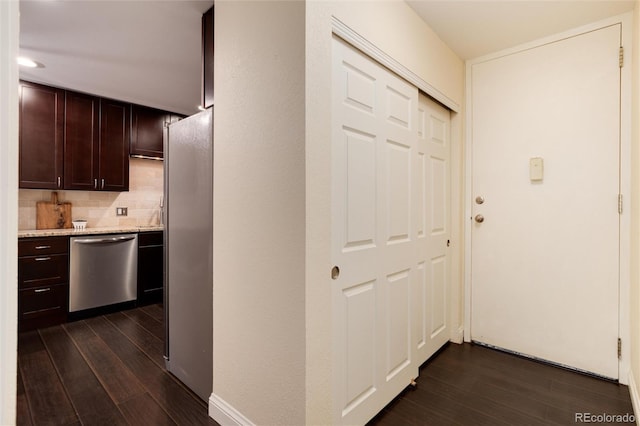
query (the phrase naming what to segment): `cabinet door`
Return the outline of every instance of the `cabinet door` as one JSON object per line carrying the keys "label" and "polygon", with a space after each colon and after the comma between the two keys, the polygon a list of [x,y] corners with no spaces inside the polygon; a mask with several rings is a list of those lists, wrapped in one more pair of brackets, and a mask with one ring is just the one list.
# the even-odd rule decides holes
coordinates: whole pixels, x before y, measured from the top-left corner
{"label": "cabinet door", "polygon": [[163,298],[163,276],[164,272],[163,237],[163,232],[148,232],[139,234],[138,267],[138,305],[162,302]]}
{"label": "cabinet door", "polygon": [[168,120],[169,114],[164,111],[148,107],[137,105],[132,105],[131,132],[131,139],[130,154],[137,156],[157,158],[163,158],[163,133],[165,124]]}
{"label": "cabinet door", "polygon": [[18,317],[19,331],[22,332],[54,325],[66,322],[68,309],[68,284],[59,284],[57,285],[35,288],[31,288],[19,291],[18,302]]}
{"label": "cabinet door", "polygon": [[202,105],[207,108],[213,105],[214,101],[214,7],[212,7],[202,16],[202,51]]}
{"label": "cabinet door", "polygon": [[100,130],[99,159],[99,189],[109,191],[127,191],[129,186],[129,145],[130,123],[130,105],[122,102],[106,99],[101,99]]}
{"label": "cabinet door", "polygon": [[19,188],[57,189],[62,187],[63,169],[63,130],[64,108],[64,90],[22,81],[20,85],[19,126]]}
{"label": "cabinet door", "polygon": [[98,167],[99,145],[98,141],[99,135],[99,98],[93,96],[67,91],[65,98],[66,111],[65,118],[65,135],[64,139],[65,153],[64,189],[90,190],[98,189]]}

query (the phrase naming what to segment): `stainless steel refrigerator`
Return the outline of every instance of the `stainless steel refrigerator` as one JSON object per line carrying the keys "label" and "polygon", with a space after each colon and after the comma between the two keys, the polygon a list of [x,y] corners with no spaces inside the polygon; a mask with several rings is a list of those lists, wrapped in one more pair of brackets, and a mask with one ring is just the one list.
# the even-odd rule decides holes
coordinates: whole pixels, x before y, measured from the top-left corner
{"label": "stainless steel refrigerator", "polygon": [[204,400],[208,400],[212,390],[213,351],[212,326],[213,285],[212,254],[213,220],[213,107],[170,125],[165,138],[164,158],[165,206],[164,216],[165,224],[164,240],[165,272],[165,356],[167,369]]}

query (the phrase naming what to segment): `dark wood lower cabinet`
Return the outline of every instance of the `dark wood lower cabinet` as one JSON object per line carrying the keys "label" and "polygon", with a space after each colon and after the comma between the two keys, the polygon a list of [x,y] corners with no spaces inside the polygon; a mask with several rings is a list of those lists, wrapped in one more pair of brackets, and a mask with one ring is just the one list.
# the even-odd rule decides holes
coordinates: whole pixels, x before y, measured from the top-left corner
{"label": "dark wood lower cabinet", "polygon": [[67,321],[69,293],[68,279],[69,261],[69,237],[27,238],[18,240],[18,310],[19,314],[18,323],[20,332],[62,323]]}
{"label": "dark wood lower cabinet", "polygon": [[140,233],[138,243],[138,292],[137,296],[139,305],[162,302],[163,300],[163,276],[164,272],[163,251],[163,231],[151,232]]}
{"label": "dark wood lower cabinet", "polygon": [[51,286],[19,290],[20,319],[19,317],[20,331],[32,330],[38,328],[46,327],[57,324],[63,323],[67,321],[68,302],[68,284],[59,284]]}
{"label": "dark wood lower cabinet", "polygon": [[[18,243],[18,323],[20,332],[47,327],[76,319],[68,314],[69,300],[69,236],[53,237],[19,238]],[[159,231],[139,232],[138,248],[137,301],[130,304],[145,305],[163,302],[163,277],[164,273],[163,232]]]}

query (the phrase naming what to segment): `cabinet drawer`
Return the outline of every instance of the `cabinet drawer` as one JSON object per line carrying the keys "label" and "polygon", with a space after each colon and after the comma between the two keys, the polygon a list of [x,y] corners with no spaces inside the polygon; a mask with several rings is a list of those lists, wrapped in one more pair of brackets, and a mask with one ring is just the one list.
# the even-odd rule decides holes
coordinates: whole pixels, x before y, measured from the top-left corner
{"label": "cabinet drawer", "polygon": [[139,233],[138,240],[138,247],[153,246],[163,246],[163,231],[152,231],[150,232],[143,232]]}
{"label": "cabinet drawer", "polygon": [[23,289],[58,284],[68,283],[68,254],[57,254],[55,255],[49,255],[22,257],[18,258],[18,275],[19,289]]}
{"label": "cabinet drawer", "polygon": [[20,331],[24,331],[36,328],[48,326],[61,323],[66,321],[68,306],[68,285],[62,284],[28,289],[19,291],[19,317]]}
{"label": "cabinet drawer", "polygon": [[46,238],[26,238],[18,240],[18,256],[36,256],[52,254],[61,254],[68,253],[68,237],[48,237]]}

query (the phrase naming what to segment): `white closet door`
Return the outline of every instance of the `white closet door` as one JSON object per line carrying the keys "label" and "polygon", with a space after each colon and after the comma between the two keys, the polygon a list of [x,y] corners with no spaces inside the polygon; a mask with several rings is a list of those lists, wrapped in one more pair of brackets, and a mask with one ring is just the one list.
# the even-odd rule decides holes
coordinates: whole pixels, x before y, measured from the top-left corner
{"label": "white closet door", "polygon": [[419,248],[416,259],[418,269],[412,284],[413,340],[417,352],[416,359],[418,364],[422,364],[450,339],[450,330],[448,323],[449,290],[450,272],[448,250],[450,231],[450,111],[426,96],[420,93],[417,119],[418,129],[417,155],[413,158],[419,181],[414,187],[416,201],[415,206],[415,233]]}
{"label": "white closet door", "polygon": [[416,165],[418,90],[370,59],[337,39],[333,39],[333,71],[332,202],[333,206],[332,255],[334,264],[341,271],[332,283],[333,301],[335,421],[339,424],[364,424],[379,411],[418,375],[418,364],[412,359],[413,349],[411,323],[411,285],[421,272],[416,261],[418,242],[413,231],[415,195],[414,186],[420,179]]}

